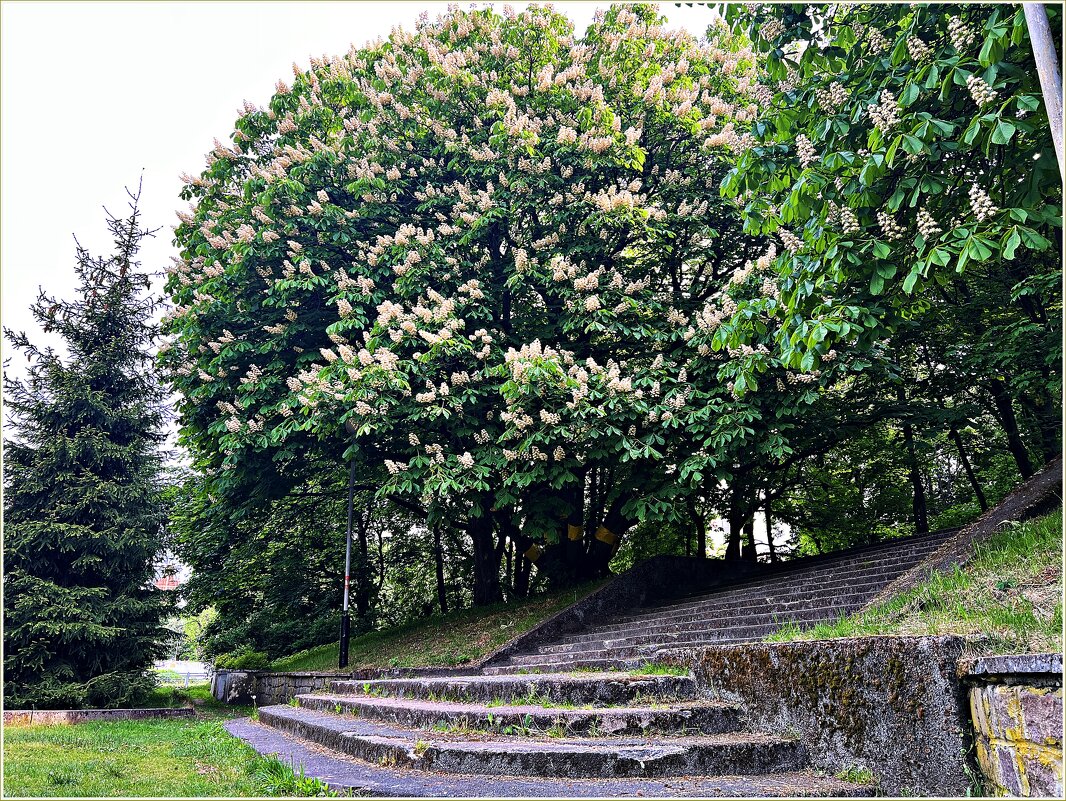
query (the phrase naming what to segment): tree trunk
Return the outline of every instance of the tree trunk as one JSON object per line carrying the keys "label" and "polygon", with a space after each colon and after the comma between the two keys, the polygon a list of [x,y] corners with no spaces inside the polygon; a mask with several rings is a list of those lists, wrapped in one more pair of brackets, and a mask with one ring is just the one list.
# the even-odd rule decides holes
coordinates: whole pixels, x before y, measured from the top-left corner
{"label": "tree trunk", "polygon": [[476,606],[492,604],[501,600],[499,569],[499,553],[495,546],[492,519],[486,515],[470,519],[467,528],[473,547],[474,574],[473,579],[473,602]]}
{"label": "tree trunk", "polygon": [[925,533],[929,531],[925,490],[919,466],[914,442],[913,429],[910,424],[904,424],[903,429],[904,440],[908,456],[910,479],[913,490],[913,498],[912,507],[916,533]]}
{"label": "tree trunk", "polygon": [[770,494],[768,491],[764,493],[764,510],[766,534],[769,560],[772,564],[778,561],[774,542],[773,527],[771,515],[771,505]]}
{"label": "tree trunk", "polygon": [[439,524],[432,527],[437,594],[439,607],[442,615],[448,614],[447,589],[445,581],[443,551],[441,533]]}
{"label": "tree trunk", "polygon": [[742,560],[753,563],[757,561],[757,553],[755,539],[755,533],[754,514],[746,520],[744,525],[745,543],[742,555]]}
{"label": "tree trunk", "polygon": [[706,522],[702,513],[698,508],[695,502],[690,498],[688,502],[689,510],[692,521],[695,526],[697,535],[696,548],[696,557],[703,559],[707,558],[707,541]]}
{"label": "tree trunk", "polygon": [[527,597],[529,590],[529,586],[532,567],[532,562],[526,559],[517,559],[515,585],[514,589],[516,597],[521,598]]}
{"label": "tree trunk", "polygon": [[1051,461],[1060,454],[1061,424],[1061,410],[1055,402],[1046,387],[1042,386],[1035,391],[1031,395],[1023,394],[1020,400],[1033,418],[1040,435],[1040,450],[1043,463]]}
{"label": "tree trunk", "polygon": [[355,603],[357,615],[361,620],[369,616],[370,609],[370,596],[368,530],[371,522],[372,512],[369,506],[358,516],[356,527],[358,542],[358,550],[356,570],[356,578]]}
{"label": "tree trunk", "polygon": [[579,475],[579,480],[572,486],[567,494],[568,498],[569,511],[563,523],[563,529],[561,539],[567,579],[571,581],[581,573],[581,566],[585,553],[584,530],[585,484],[586,480],[584,470]]}
{"label": "tree trunk", "polygon": [[976,496],[982,512],[987,511],[988,507],[988,503],[982,490],[966,453],[961,436],[956,427],[952,426],[950,429],[949,434],[956,446],[962,465]]}
{"label": "tree trunk", "polygon": [[588,578],[599,577],[610,575],[609,562],[620,546],[621,538],[633,522],[622,516],[621,509],[630,497],[624,493],[613,502],[604,517],[602,525],[598,527],[590,544],[586,559],[585,571]]}
{"label": "tree trunk", "polygon": [[730,503],[727,515],[729,530],[724,558],[728,561],[738,560],[741,556],[741,539],[743,523],[743,518],[739,500],[739,492],[731,486],[730,491]]}
{"label": "tree trunk", "polygon": [[1005,383],[1000,379],[993,379],[988,386],[1002,427],[1007,437],[1008,449],[1015,460],[1022,478],[1027,479],[1031,477],[1035,471],[1027,451],[1021,437],[1014,409]]}

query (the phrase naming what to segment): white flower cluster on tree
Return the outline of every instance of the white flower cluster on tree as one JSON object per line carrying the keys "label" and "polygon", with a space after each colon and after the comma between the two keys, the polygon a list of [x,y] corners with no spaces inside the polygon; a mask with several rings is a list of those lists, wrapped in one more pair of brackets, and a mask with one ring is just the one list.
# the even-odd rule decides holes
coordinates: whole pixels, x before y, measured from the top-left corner
{"label": "white flower cluster on tree", "polygon": [[967,79],[966,84],[972,98],[980,108],[994,101],[998,93],[990,87],[988,83],[983,79],[975,75],[970,75]]}
{"label": "white flower cluster on tree", "polygon": [[974,214],[978,221],[983,221],[991,217],[997,213],[998,209],[993,203],[989,195],[985,190],[975,183],[971,187],[969,191],[969,198],[971,207]]}
{"label": "white flower cluster on tree", "polygon": [[958,16],[953,16],[948,18],[948,33],[951,43],[955,50],[961,53],[973,45],[977,37],[971,26],[966,23]]}
{"label": "white flower cluster on tree", "polygon": [[867,108],[871,119],[875,127],[883,133],[887,133],[900,123],[899,105],[894,94],[887,89],[883,89],[880,95],[878,103],[874,104],[869,104]]}
{"label": "white flower cluster on tree", "polygon": [[[198,435],[209,460],[220,451],[233,466],[260,452],[291,460],[296,446],[340,436],[343,420],[357,423],[356,446],[376,455],[383,485],[422,500],[491,489],[484,476],[494,469],[518,487],[575,481],[568,468],[595,448],[606,464],[655,458],[648,421],[669,422],[680,446],[691,392],[727,397],[708,343],[732,301],[720,292],[760,245],[741,231],[735,206],[717,197],[728,155],[751,147],[755,58],[748,42],[717,26],[706,40],[668,29],[650,6],[617,7],[598,15],[582,39],[563,16],[532,5],[526,12],[455,11],[339,57],[312,60],[261,109],[248,106],[238,120],[234,147],[216,146],[202,175],[188,180],[185,195],[195,203],[176,230],[183,255],[167,287],[177,307],[167,326],[175,341],[166,359],[181,400],[182,426]],[[661,381],[662,396],[648,392],[651,380]],[[672,354],[650,372],[656,354]],[[222,324],[236,334],[224,341]]]}

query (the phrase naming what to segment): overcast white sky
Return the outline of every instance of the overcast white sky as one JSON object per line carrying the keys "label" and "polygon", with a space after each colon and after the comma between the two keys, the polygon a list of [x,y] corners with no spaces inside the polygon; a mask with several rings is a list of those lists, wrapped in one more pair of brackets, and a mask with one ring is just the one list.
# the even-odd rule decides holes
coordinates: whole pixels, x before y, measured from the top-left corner
{"label": "overcast white sky", "polygon": [[[143,224],[162,229],[141,251],[147,268],[161,272],[176,253],[171,241],[176,211],[188,207],[179,197],[181,172],[200,173],[215,137],[226,142],[244,99],[264,106],[280,77],[291,82],[293,62],[305,69],[311,56],[334,55],[389,33],[393,26],[412,27],[423,9],[433,17],[446,10],[446,2],[52,2],[5,0],[0,6],[0,257],[3,326],[26,331],[39,343],[47,342],[27,310],[42,285],[50,295],[73,296],[73,234],[96,255],[110,252],[102,205],[121,216],[126,210],[125,186],[135,187],[143,170]],[[670,24],[702,36],[713,15],[709,8],[660,5]],[[573,19],[580,33],[598,8],[610,2],[556,2],[553,6]],[[19,374],[26,362],[16,355],[11,366]],[[13,355],[5,340],[3,357]]]}
{"label": "overcast white sky", "polygon": [[[73,234],[95,254],[110,252],[102,206],[119,215],[126,211],[125,186],[134,187],[144,170],[142,205],[145,225],[163,228],[141,251],[145,266],[162,271],[176,252],[171,243],[175,212],[188,206],[178,197],[181,172],[200,173],[215,137],[226,142],[244,99],[265,105],[278,79],[292,80],[291,64],[307,68],[310,56],[334,55],[388,33],[394,25],[410,28],[424,9],[433,17],[447,9],[445,3],[407,2],[5,2],[0,5],[2,134],[0,260],[2,271],[2,322],[8,329],[38,331],[27,309],[41,285],[50,293],[70,297],[73,287]],[[673,24],[702,35],[712,15],[709,9],[661,5]],[[583,29],[596,9],[609,3],[567,2],[554,4]]]}

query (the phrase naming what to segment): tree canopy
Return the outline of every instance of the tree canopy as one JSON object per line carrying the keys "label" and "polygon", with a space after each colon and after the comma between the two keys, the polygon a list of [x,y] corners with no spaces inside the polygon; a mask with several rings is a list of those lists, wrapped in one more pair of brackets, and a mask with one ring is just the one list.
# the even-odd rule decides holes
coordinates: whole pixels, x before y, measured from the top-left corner
{"label": "tree canopy", "polygon": [[[420,506],[430,523],[465,518],[474,526],[501,526],[531,541],[566,537],[576,526],[604,565],[628,520],[665,513],[677,480],[659,467],[667,460],[729,446],[750,409],[737,404],[709,348],[720,292],[762,254],[758,241],[741,232],[736,207],[716,193],[732,148],[739,148],[757,108],[746,94],[755,64],[751,50],[722,26],[706,42],[665,29],[650,7],[614,7],[576,39],[570,21],[544,8],[501,16],[490,11],[458,12],[342,58],[320,61],[275,95],[268,110],[251,109],[238,121],[234,148],[217,147],[208,170],[186,189],[196,208],[176,231],[184,256],[169,284],[178,307],[170,327],[177,337],[171,353],[188,440],[229,487],[270,457],[279,467],[320,447],[339,455],[344,421],[354,419],[358,432],[347,454],[358,458],[381,495]],[[613,473],[597,509],[583,513],[579,496],[591,470]],[[709,456],[687,471],[699,483]]]}
{"label": "tree canopy", "polygon": [[[504,556],[509,587],[528,587],[510,557],[557,581],[595,575],[661,547],[707,553],[707,526],[716,516],[728,520],[728,556],[755,558],[754,512],[792,525],[798,549],[823,548],[959,518],[1006,491],[1004,458],[1023,476],[1059,450],[1061,190],[1021,13],[1005,7],[776,5],[728,8],[702,39],[668,29],[650,6],[612,6],[578,36],[569,20],[547,8],[457,11],[293,73],[263,109],[247,104],[228,144],[219,143],[182,194],[192,205],[175,232],[181,255],[169,277],[171,343],[163,358],[178,391],[183,440],[197,459],[204,553],[219,552],[234,520],[259,537],[264,509],[337,485],[346,460],[355,460],[360,490],[425,533],[462,532],[469,540],[474,603],[499,599]],[[623,533],[643,538],[618,554]]]}

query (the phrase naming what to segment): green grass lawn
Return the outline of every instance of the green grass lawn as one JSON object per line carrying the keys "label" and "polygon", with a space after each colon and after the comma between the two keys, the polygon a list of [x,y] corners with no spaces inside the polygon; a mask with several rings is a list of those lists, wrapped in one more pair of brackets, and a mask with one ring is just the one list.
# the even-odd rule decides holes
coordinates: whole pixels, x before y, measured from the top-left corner
{"label": "green grass lawn", "polygon": [[[351,638],[349,650],[349,669],[428,666],[459,666],[474,661],[602,586],[604,581],[596,581],[578,587],[539,596],[519,602],[465,610],[444,616],[437,615],[402,626],[371,632]],[[338,645],[329,644],[277,659],[269,665],[271,669],[281,671],[338,670]]]}
{"label": "green grass lawn", "polygon": [[1062,652],[1063,638],[1062,508],[1045,517],[1010,526],[978,545],[974,558],[963,568],[935,575],[924,583],[872,609],[803,631],[787,628],[767,638],[776,641],[881,635],[959,634],[984,637],[978,647],[984,653]]}
{"label": "green grass lawn", "polygon": [[191,797],[314,796],[326,790],[322,784],[276,759],[262,757],[221,727],[225,718],[249,715],[250,708],[224,706],[211,700],[207,684],[190,686],[188,696],[197,706],[197,719],[91,722],[68,725],[43,725],[4,727],[4,797]]}

